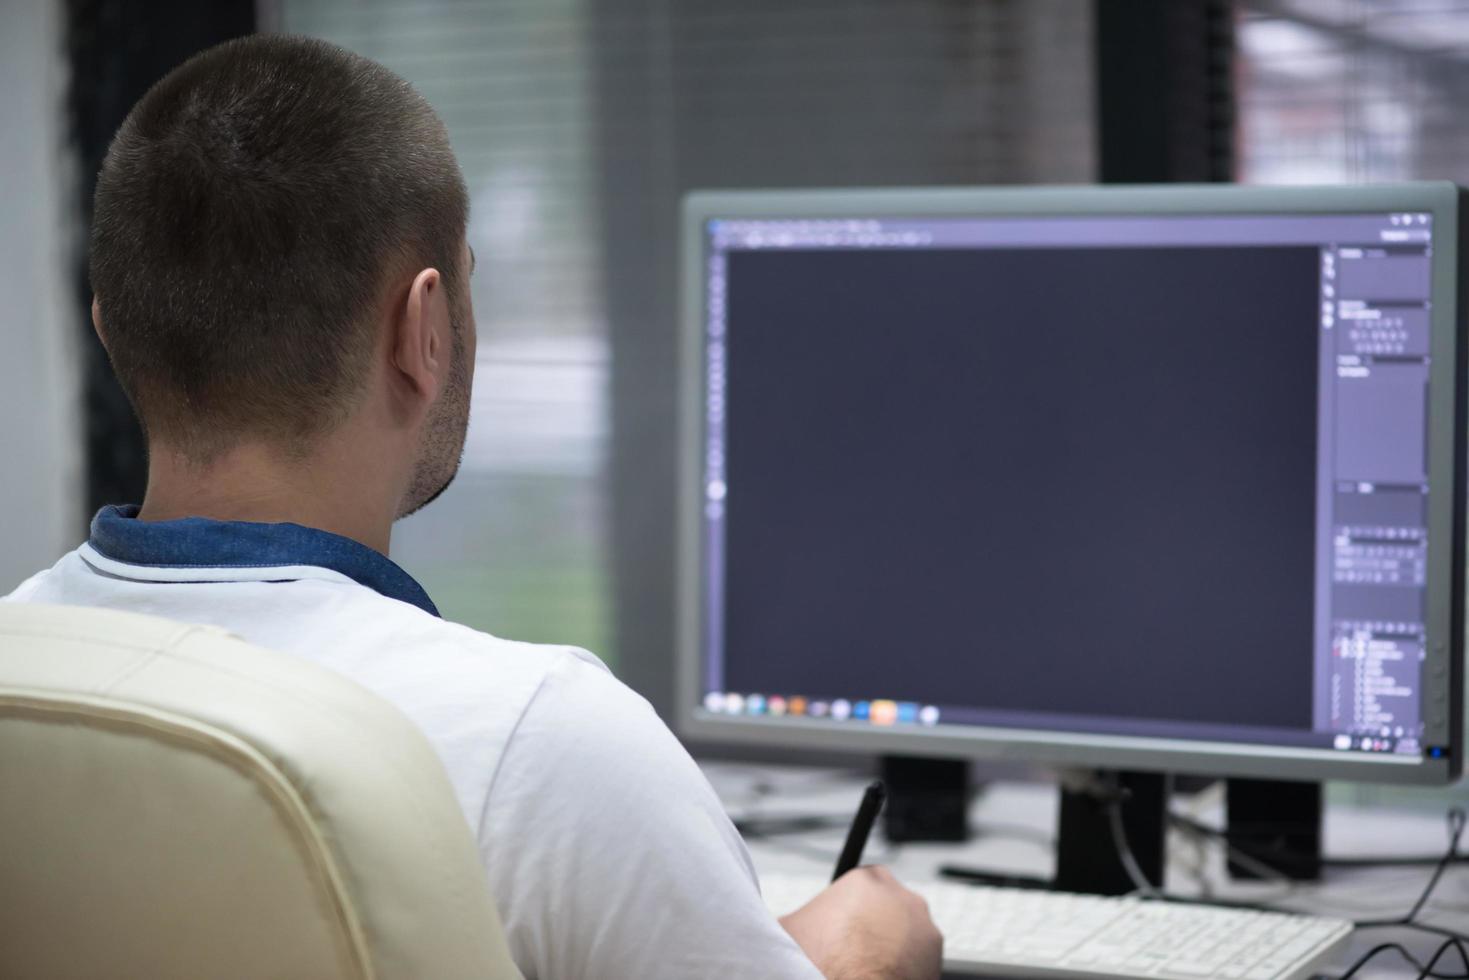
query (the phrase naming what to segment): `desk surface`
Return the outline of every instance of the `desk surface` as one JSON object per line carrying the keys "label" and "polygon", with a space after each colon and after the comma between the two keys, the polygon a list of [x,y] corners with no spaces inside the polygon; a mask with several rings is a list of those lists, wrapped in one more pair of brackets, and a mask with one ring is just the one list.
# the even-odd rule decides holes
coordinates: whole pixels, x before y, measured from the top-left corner
{"label": "desk surface", "polygon": [[[707,763],[703,767],[733,817],[830,816],[837,827],[750,841],[750,849],[759,872],[821,873],[833,867],[849,820],[870,777],[856,772],[729,763]],[[1054,868],[1053,840],[1057,793],[1054,783],[1014,782],[989,783],[971,808],[972,840],[963,844],[889,844],[875,831],[864,862],[887,864],[902,881],[936,881],[939,865],[952,863],[1017,874],[1049,876]],[[1183,896],[1208,894],[1347,919],[1389,918],[1405,913],[1425,887],[1432,868],[1330,869],[1324,882],[1291,887],[1279,882],[1233,882],[1227,876],[1221,847],[1170,835],[1166,888]],[[1441,853],[1447,845],[1445,817],[1449,799],[1416,794],[1410,807],[1385,802],[1398,797],[1380,792],[1363,794],[1370,802],[1340,800],[1342,793],[1329,793],[1324,826],[1325,850],[1331,856]],[[1436,890],[1423,920],[1469,932],[1469,865],[1451,866]],[[1425,959],[1440,943],[1432,936],[1401,929],[1360,931],[1329,972],[1334,977],[1377,943],[1397,940]],[[1194,798],[1174,801],[1174,809],[1218,826],[1223,824],[1223,794],[1219,786]],[[1357,975],[1364,977],[1414,977],[1417,973],[1399,958],[1385,953]],[[1458,972],[1458,959],[1451,954],[1439,965],[1448,972]]]}

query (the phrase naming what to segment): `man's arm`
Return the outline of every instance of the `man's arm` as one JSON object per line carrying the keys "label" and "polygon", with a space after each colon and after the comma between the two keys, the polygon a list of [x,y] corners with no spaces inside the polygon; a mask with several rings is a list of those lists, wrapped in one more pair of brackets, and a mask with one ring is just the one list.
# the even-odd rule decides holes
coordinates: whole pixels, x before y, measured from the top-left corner
{"label": "man's arm", "polygon": [[880,980],[926,980],[940,976],[942,961],[942,938],[931,918],[926,902],[918,895],[902,887],[885,867],[859,867],[849,872],[806,905],[781,919],[781,923],[826,977],[844,980]]}
{"label": "man's arm", "polygon": [[[479,835],[485,862],[512,951],[529,980],[617,977],[807,978],[820,976],[811,955],[835,977],[934,977],[927,960],[936,959],[937,935],[923,936],[915,897],[866,868],[788,918],[786,932],[760,899],[747,851],[701,772],[647,703],[602,669],[570,655],[550,672],[513,734],[492,785]],[[893,972],[899,962],[918,968]]]}

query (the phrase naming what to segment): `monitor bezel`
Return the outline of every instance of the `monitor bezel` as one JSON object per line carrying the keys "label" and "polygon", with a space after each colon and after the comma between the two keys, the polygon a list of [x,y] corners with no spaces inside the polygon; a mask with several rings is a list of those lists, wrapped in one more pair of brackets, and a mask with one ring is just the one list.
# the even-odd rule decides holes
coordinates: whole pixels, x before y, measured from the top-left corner
{"label": "monitor bezel", "polygon": [[[1269,187],[1219,185],[700,191],[685,196],[682,209],[681,250],[678,535],[675,588],[675,723],[682,736],[708,742],[871,754],[887,753],[1018,760],[1052,766],[1164,771],[1267,778],[1445,784],[1461,776],[1465,746],[1464,587],[1465,356],[1459,287],[1465,230],[1459,216],[1462,190],[1448,181],[1365,186]],[[1427,630],[1429,641],[1423,676],[1440,681],[1424,691],[1425,744],[1449,747],[1444,759],[1232,742],[963,725],[905,729],[807,718],[730,716],[702,708],[703,610],[702,462],[704,454],[706,224],[715,219],[1169,216],[1241,214],[1383,213],[1430,212],[1435,232],[1431,274],[1435,289],[1431,323]]]}

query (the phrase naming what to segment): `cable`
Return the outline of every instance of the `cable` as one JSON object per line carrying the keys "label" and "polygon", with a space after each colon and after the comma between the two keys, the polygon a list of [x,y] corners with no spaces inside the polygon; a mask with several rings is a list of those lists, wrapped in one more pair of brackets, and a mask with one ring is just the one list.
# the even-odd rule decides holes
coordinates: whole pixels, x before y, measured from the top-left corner
{"label": "cable", "polygon": [[1126,796],[1126,791],[1114,785],[1114,793],[1106,802],[1109,826],[1118,857],[1137,892],[1145,897],[1159,897],[1161,893],[1160,889],[1149,881],[1141,869],[1126,837],[1121,811],[1122,803]]}
{"label": "cable", "polygon": [[[1457,852],[1459,841],[1465,829],[1466,815],[1463,809],[1455,807],[1448,812],[1448,821],[1450,836],[1449,846],[1441,861],[1437,865],[1427,885],[1417,901],[1405,917],[1405,923],[1411,923],[1425,906],[1447,867]],[[1469,968],[1469,958],[1466,958],[1466,968]]]}
{"label": "cable", "polygon": [[1216,841],[1222,845],[1229,859],[1240,866],[1265,879],[1281,882],[1294,890],[1297,883],[1283,871],[1262,861],[1232,844],[1225,835],[1203,834],[1198,823],[1186,817],[1170,813],[1168,817],[1169,822],[1185,830]]}
{"label": "cable", "polygon": [[1426,965],[1421,968],[1418,980],[1422,980],[1431,975],[1436,976],[1433,969],[1441,957],[1452,947],[1458,954],[1465,969],[1463,976],[1469,976],[1469,950],[1463,941],[1457,938],[1453,938],[1440,945]]}
{"label": "cable", "polygon": [[[1427,904],[1448,866],[1459,858],[1458,845],[1465,830],[1466,819],[1463,809],[1453,808],[1447,814],[1450,841],[1446,852],[1437,859],[1436,866],[1425,888],[1407,914],[1401,917],[1386,919],[1354,920],[1353,925],[1358,928],[1407,928],[1449,937],[1454,940],[1469,942],[1469,935],[1442,927],[1418,921],[1418,916]],[[1179,814],[1169,814],[1169,820],[1176,826],[1220,843],[1231,859],[1262,877],[1276,878],[1296,886],[1283,872],[1233,847],[1225,834],[1200,822]],[[1296,910],[1252,903],[1242,903],[1249,907],[1273,911],[1291,912]]]}
{"label": "cable", "polygon": [[1394,925],[1398,927],[1411,929],[1443,936],[1464,942],[1469,943],[1469,934],[1433,924],[1415,921],[1411,923],[1360,923],[1354,924],[1359,928],[1383,928]]}
{"label": "cable", "polygon": [[[1362,957],[1337,980],[1349,980],[1368,962],[1385,951],[1396,951],[1419,971],[1417,980],[1469,980],[1469,951],[1465,945],[1469,937],[1451,930],[1412,920],[1431,894],[1441,873],[1441,869],[1436,873],[1410,915],[1401,920],[1355,923],[1357,927],[1395,926],[1440,934],[1449,937],[1437,947],[1427,964],[1420,962],[1407,947],[1395,942],[1381,943]],[[1121,797],[1108,801],[1109,821],[1119,858],[1133,883],[1144,897],[1181,904],[1196,904],[1270,912],[1300,913],[1292,910],[1266,904],[1218,899],[1203,899],[1170,895],[1154,887],[1143,874],[1127,841],[1121,819]],[[1442,973],[1434,969],[1440,958],[1451,948],[1458,952],[1466,969],[1461,973]],[[1455,852],[1459,834],[1463,829],[1463,812],[1453,811],[1458,813],[1459,822],[1455,830],[1449,851],[1450,856]]]}
{"label": "cable", "polygon": [[[1402,918],[1394,919],[1370,920],[1356,923],[1358,927],[1367,928],[1402,926],[1420,928],[1425,925],[1416,921],[1419,914],[1425,907],[1447,868],[1457,853],[1459,841],[1465,830],[1466,818],[1464,810],[1456,807],[1449,810],[1447,817],[1450,837],[1449,846],[1435,868],[1425,888],[1409,911]],[[1443,930],[1439,927],[1431,927],[1430,931],[1434,931],[1449,935],[1456,941],[1465,938],[1462,934]],[[1469,959],[1465,966],[1469,969]]]}
{"label": "cable", "polygon": [[[1357,857],[1321,857],[1321,864],[1326,867],[1343,868],[1416,867],[1432,865],[1442,860],[1442,856],[1424,855],[1396,856],[1381,855]],[[1452,855],[1449,864],[1469,864],[1469,852]]]}
{"label": "cable", "polygon": [[[1318,860],[1322,867],[1353,868],[1433,866],[1444,860],[1442,854],[1422,854],[1424,855],[1322,856]],[[1220,840],[1228,840],[1228,833],[1224,830],[1183,814],[1170,813],[1169,818],[1201,835]],[[1286,860],[1303,861],[1307,855],[1279,848],[1272,850],[1272,854]],[[1469,863],[1469,853],[1455,853],[1449,858],[1452,864]]]}
{"label": "cable", "polygon": [[[1463,943],[1456,939],[1449,939],[1440,945],[1426,964],[1418,960],[1414,954],[1400,943],[1390,942],[1379,944],[1364,954],[1336,980],[1348,980],[1361,970],[1368,962],[1385,952],[1396,952],[1419,971],[1418,980],[1431,977],[1441,980],[1465,980],[1469,975],[1469,955]],[[1434,968],[1439,960],[1451,948],[1456,949],[1465,965],[1465,972],[1453,974],[1435,972]]]}
{"label": "cable", "polygon": [[[1149,881],[1139,865],[1127,839],[1122,818],[1122,805],[1128,795],[1127,790],[1113,783],[1111,795],[1105,799],[1109,826],[1118,858],[1138,894],[1144,897],[1180,904],[1195,904],[1260,911],[1290,911],[1262,903],[1214,898],[1199,898],[1171,895]],[[1256,860],[1248,855],[1240,854],[1226,841],[1225,846],[1231,857],[1242,858],[1245,866],[1254,865],[1266,877],[1280,880],[1293,890],[1296,884],[1283,873]],[[1186,818],[1179,818],[1187,823]]]}
{"label": "cable", "polygon": [[[1348,980],[1372,959],[1386,951],[1396,951],[1419,971],[1417,980],[1469,980],[1469,937],[1444,928],[1415,921],[1454,855],[1465,824],[1464,813],[1456,808],[1449,813],[1450,844],[1424,891],[1407,916],[1391,922],[1356,924],[1362,927],[1391,925],[1438,933],[1448,937],[1437,948],[1426,964],[1419,961],[1407,947],[1395,942],[1379,944],[1358,960],[1337,980]],[[1184,904],[1199,904],[1273,912],[1289,912],[1294,911],[1266,904],[1172,896],[1153,886],[1143,874],[1127,841],[1121,817],[1121,806],[1126,791],[1120,792],[1107,801],[1109,823],[1119,859],[1139,893],[1150,898]],[[1219,840],[1231,858],[1256,873],[1289,881],[1283,873],[1238,851],[1221,836]],[[1465,968],[1461,973],[1440,972],[1434,968],[1449,949],[1457,951]],[[1187,827],[1194,822],[1179,817],[1176,824]]]}
{"label": "cable", "polygon": [[[1439,933],[1449,937],[1439,945],[1426,964],[1419,961],[1408,948],[1397,942],[1380,943],[1354,963],[1338,980],[1349,980],[1371,960],[1386,951],[1396,951],[1419,971],[1417,980],[1469,980],[1469,937],[1443,928],[1413,921],[1428,899],[1447,865],[1456,852],[1459,838],[1464,829],[1464,814],[1460,809],[1450,811],[1451,842],[1448,850],[1425,890],[1409,915],[1400,920],[1378,923],[1357,923],[1363,927],[1390,925]],[[1121,807],[1127,793],[1120,789],[1105,802],[1111,833],[1118,857],[1138,893],[1145,897],[1184,904],[1198,904],[1276,912],[1295,911],[1263,904],[1215,899],[1201,899],[1169,895],[1150,883],[1143,873],[1127,840],[1122,820]],[[1461,973],[1439,972],[1434,968],[1449,949],[1457,951],[1466,969]]]}

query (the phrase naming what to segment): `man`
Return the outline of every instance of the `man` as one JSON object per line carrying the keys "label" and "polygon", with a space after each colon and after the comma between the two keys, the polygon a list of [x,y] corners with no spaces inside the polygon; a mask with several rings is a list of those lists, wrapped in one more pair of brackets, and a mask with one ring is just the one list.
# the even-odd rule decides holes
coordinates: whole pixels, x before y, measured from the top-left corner
{"label": "man", "polygon": [[95,517],[89,542],[19,587],[10,600],[105,606],[221,625],[260,645],[291,652],[338,670],[394,703],[423,729],[443,760],[477,838],[515,960],[528,978],[650,977],[931,977],[938,973],[940,940],[921,901],[879,869],[857,870],[779,924],[762,906],[746,850],[695,765],[646,704],[584,651],[509,642],[441,620],[424,590],[387,557],[392,522],[432,501],[452,481],[464,443],[476,339],[468,286],[467,193],[440,120],[408,84],[379,65],[321,42],[261,35],[208,50],[169,74],[137,104],[117,135],[99,174],[91,249],[94,324],[149,439],[149,483],[142,507],[106,507]]}

